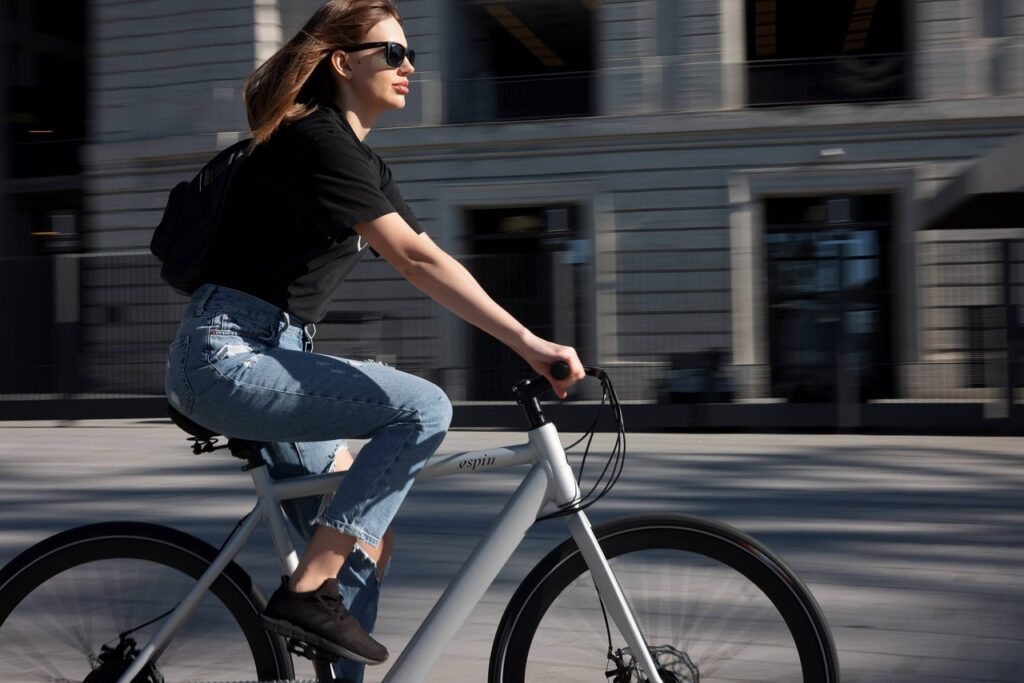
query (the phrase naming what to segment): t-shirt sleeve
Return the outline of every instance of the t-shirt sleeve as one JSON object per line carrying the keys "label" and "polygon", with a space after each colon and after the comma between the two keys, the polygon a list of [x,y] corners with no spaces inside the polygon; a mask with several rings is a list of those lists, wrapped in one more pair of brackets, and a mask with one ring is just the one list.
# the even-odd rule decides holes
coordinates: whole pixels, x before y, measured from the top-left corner
{"label": "t-shirt sleeve", "polygon": [[400,210],[382,189],[377,160],[358,146],[350,137],[339,131],[339,134],[327,134],[310,141],[297,165],[300,170],[286,177],[289,197],[300,221],[337,241],[351,233],[354,226]]}
{"label": "t-shirt sleeve", "polygon": [[404,200],[394,180],[390,169],[378,155],[377,158],[380,167],[381,189],[391,205],[416,233],[422,233],[423,229],[420,225],[417,218],[412,210]]}

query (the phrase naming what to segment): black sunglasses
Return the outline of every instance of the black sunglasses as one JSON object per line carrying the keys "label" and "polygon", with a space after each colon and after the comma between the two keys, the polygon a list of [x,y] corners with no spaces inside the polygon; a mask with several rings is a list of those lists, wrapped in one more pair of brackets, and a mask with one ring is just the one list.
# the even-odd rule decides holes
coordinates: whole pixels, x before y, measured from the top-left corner
{"label": "black sunglasses", "polygon": [[405,46],[396,42],[386,41],[388,42],[375,42],[363,43],[340,48],[347,52],[352,52],[367,49],[385,47],[386,49],[385,55],[387,64],[394,68],[400,67],[407,57],[411,65],[415,66],[415,50],[409,49]]}

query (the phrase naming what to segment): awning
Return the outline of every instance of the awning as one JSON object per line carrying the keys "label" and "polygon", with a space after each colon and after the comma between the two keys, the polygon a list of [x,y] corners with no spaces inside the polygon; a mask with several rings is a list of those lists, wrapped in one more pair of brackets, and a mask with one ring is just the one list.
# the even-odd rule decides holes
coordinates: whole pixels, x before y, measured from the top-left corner
{"label": "awning", "polygon": [[944,187],[933,197],[920,202],[917,213],[919,217],[918,229],[967,229],[1024,227],[1024,135],[1018,135],[1002,146],[985,155]]}

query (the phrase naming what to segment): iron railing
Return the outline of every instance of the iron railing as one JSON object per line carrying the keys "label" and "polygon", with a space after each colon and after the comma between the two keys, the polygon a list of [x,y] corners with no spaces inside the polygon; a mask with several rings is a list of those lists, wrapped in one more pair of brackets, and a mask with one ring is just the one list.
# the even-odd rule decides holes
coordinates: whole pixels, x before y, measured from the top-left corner
{"label": "iron railing", "polygon": [[821,103],[887,101],[910,98],[910,57],[908,53],[887,53],[881,54],[832,56],[806,59],[767,59],[747,62],[748,102],[750,106],[764,106]]}
{"label": "iron railing", "polygon": [[527,76],[466,78],[447,81],[445,85],[446,122],[451,123],[469,123],[546,118],[562,118],[596,115],[594,92],[595,71],[584,71]]}

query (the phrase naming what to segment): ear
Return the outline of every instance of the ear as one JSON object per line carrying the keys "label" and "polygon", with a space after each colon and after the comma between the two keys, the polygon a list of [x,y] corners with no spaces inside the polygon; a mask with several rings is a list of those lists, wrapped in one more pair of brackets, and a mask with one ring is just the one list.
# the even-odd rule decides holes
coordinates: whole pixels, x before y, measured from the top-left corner
{"label": "ear", "polygon": [[352,72],[348,64],[347,57],[347,53],[341,50],[335,50],[330,56],[332,70],[346,80],[350,80],[352,77]]}

